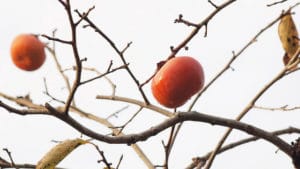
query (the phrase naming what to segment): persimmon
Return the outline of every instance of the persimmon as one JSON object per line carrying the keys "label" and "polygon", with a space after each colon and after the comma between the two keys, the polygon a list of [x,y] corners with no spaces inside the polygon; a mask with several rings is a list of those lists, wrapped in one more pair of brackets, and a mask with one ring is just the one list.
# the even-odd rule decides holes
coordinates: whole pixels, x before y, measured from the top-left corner
{"label": "persimmon", "polygon": [[152,93],[156,100],[162,105],[169,108],[174,108],[178,107],[182,105],[195,94],[203,88],[204,84],[204,72],[202,67],[200,63],[195,59],[191,57],[187,56],[183,56],[179,57],[175,57],[167,61],[158,71],[152,80],[151,87]]}
{"label": "persimmon", "polygon": [[44,45],[35,35],[31,34],[21,34],[17,36],[16,36],[11,45],[11,58],[14,64],[19,68],[26,71],[32,71],[36,70],[42,66],[44,62],[46,57],[45,54]]}

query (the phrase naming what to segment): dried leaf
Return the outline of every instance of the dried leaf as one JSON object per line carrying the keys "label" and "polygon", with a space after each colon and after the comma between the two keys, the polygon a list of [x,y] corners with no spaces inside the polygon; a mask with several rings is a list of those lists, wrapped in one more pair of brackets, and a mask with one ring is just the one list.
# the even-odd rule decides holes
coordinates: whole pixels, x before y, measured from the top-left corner
{"label": "dried leaf", "polygon": [[283,48],[284,49],[286,53],[283,60],[285,65],[287,65],[288,64],[290,60],[296,52],[299,46],[298,32],[292,17],[291,13],[288,13],[288,14],[282,17],[280,23],[279,22],[278,32]]}
{"label": "dried leaf", "polygon": [[78,138],[76,139],[70,140],[66,140],[58,144],[51,149],[38,163],[36,167],[36,169],[54,169],[57,164],[61,161],[70,153],[80,145],[88,143],[88,141]]}

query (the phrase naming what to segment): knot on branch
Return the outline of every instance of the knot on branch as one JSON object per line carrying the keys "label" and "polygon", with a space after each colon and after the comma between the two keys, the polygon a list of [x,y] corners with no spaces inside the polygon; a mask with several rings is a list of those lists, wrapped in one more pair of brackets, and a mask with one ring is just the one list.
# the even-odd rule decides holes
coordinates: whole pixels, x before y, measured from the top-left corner
{"label": "knot on branch", "polygon": [[299,138],[294,142],[292,142],[292,147],[293,151],[292,155],[293,163],[295,167],[295,169],[300,169],[300,138]]}

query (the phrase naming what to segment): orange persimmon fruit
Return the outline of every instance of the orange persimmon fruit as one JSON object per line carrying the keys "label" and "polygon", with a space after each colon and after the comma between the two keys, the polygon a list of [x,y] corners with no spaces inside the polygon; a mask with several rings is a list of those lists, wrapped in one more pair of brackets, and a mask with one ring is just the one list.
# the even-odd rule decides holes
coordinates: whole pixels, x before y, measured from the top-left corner
{"label": "orange persimmon fruit", "polygon": [[162,105],[169,108],[176,108],[182,105],[195,94],[203,88],[204,84],[204,72],[202,67],[200,63],[195,59],[189,56],[182,56],[180,57],[176,57],[172,58],[165,63],[158,71],[152,80],[151,87],[152,93],[156,100]]}
{"label": "orange persimmon fruit", "polygon": [[13,41],[11,45],[11,58],[14,64],[19,68],[26,71],[32,71],[36,70],[42,66],[44,62],[46,57],[45,54],[44,45],[35,35],[31,34],[21,34],[17,36],[16,36]]}

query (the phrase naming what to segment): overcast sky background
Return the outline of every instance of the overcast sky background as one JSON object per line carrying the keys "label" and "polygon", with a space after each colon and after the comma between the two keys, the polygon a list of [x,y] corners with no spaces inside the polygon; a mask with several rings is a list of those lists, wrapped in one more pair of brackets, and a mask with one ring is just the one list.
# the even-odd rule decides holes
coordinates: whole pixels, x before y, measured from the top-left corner
{"label": "overcast sky background", "polygon": [[[82,12],[95,5],[95,9],[89,16],[115,43],[121,50],[129,41],[134,42],[126,52],[125,56],[137,78],[142,82],[152,75],[155,69],[156,63],[166,58],[170,53],[170,46],[179,44],[193,29],[182,24],[173,24],[180,13],[187,20],[198,23],[215,9],[206,1],[196,0],[168,0],[162,1],[156,0],[150,1],[128,0],[124,1],[104,0],[90,0],[86,1],[72,0],[73,9],[78,9]],[[65,99],[67,92],[63,81],[56,68],[51,55],[47,52],[47,60],[41,69],[33,72],[25,72],[16,68],[10,59],[10,45],[13,38],[20,33],[31,33],[51,35],[52,30],[57,29],[57,37],[64,39],[70,38],[70,30],[67,16],[63,7],[55,0],[12,0],[1,1],[0,10],[1,23],[0,30],[0,92],[15,96],[23,96],[29,93],[35,103],[43,104],[47,102],[56,105],[53,101],[42,92],[45,91],[43,78],[46,78],[48,88],[52,95],[60,99]],[[282,61],[283,51],[277,33],[278,23],[267,31],[232,64],[234,71],[227,71],[200,99],[194,109],[200,112],[231,118],[235,118],[260,89],[278,74],[283,67]],[[270,7],[265,7],[274,0],[240,0],[223,10],[208,23],[208,37],[203,38],[204,28],[188,45],[189,51],[180,51],[178,55],[190,55],[197,59],[204,68],[207,83],[225,66],[232,56],[232,51],[238,51],[261,29],[280,15],[281,11],[298,2],[294,0],[290,0],[283,4]],[[62,140],[79,137],[80,133],[57,119],[46,116],[19,116],[0,108],[0,156],[8,159],[2,148],[7,148],[11,151],[16,163],[35,163],[55,144],[50,140]],[[271,169],[293,168],[290,159],[273,145],[264,141],[257,141],[229,151],[217,157],[212,168],[248,169],[253,168],[260,169],[273,168]],[[213,149],[224,132],[226,128],[199,123],[186,123],[183,128],[171,154],[170,169],[181,169],[188,165],[194,156],[201,156]],[[137,112],[138,107],[124,103],[110,101],[96,100],[95,96],[99,94],[111,95],[111,87],[104,78],[87,85],[80,87],[75,99],[79,107],[100,117],[104,117],[129,105],[118,117],[110,120],[117,125],[123,124],[133,113]],[[112,59],[114,67],[121,66],[120,59],[109,45],[97,34],[92,30],[88,28],[78,30],[78,45],[81,58],[88,57],[83,66],[96,68],[103,73],[106,69]],[[299,106],[299,71],[283,79],[277,83],[258,101],[257,105],[269,107],[278,107],[286,105],[291,107]],[[276,111],[272,112],[254,109],[242,120],[269,131],[281,129],[291,126],[299,127],[300,110],[287,112]],[[109,161],[116,165],[120,156],[125,155],[120,168],[147,168],[129,146],[123,145],[111,145],[95,141],[105,153]],[[97,161],[99,156],[94,148],[88,144],[80,147],[64,160],[59,166],[72,169],[91,168],[99,168]],[[142,99],[135,85],[126,72],[122,70],[108,76],[117,86],[116,95],[138,99]],[[166,131],[139,144],[155,165],[161,165],[164,160],[164,154],[161,140],[166,140],[169,132]],[[164,117],[150,111],[145,110],[125,129],[125,133],[140,132],[160,122]],[[58,58],[64,68],[71,68],[74,64],[71,48],[57,42],[56,46]],[[110,133],[107,129],[88,120],[80,118],[81,122],[101,133]],[[228,139],[227,143],[249,136],[236,130]],[[151,95],[149,84],[143,87],[152,104],[158,105]],[[294,9],[296,26],[299,27],[300,16],[298,7]],[[296,139],[298,135],[291,135],[282,137],[290,142]],[[84,80],[95,75],[84,71]],[[189,102],[178,110],[186,111]],[[74,74],[70,71],[66,73],[73,79]],[[225,1],[217,0],[217,5]],[[49,42],[42,37],[43,42]]]}

